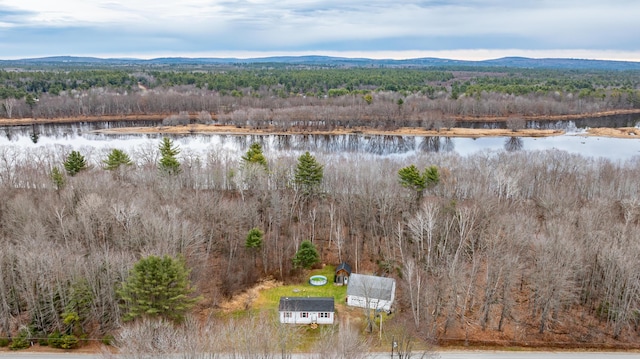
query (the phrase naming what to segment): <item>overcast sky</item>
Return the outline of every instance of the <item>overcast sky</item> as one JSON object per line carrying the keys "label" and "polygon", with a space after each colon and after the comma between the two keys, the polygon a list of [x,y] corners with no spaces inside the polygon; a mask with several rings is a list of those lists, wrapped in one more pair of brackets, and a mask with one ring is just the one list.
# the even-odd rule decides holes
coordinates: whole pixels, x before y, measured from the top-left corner
{"label": "overcast sky", "polygon": [[0,0],[0,59],[66,55],[80,56],[149,58],[168,56],[201,57],[249,57],[314,54],[353,57],[387,58],[439,57],[461,59],[485,59],[507,56],[594,58],[640,61],[640,1],[636,0],[220,0]]}

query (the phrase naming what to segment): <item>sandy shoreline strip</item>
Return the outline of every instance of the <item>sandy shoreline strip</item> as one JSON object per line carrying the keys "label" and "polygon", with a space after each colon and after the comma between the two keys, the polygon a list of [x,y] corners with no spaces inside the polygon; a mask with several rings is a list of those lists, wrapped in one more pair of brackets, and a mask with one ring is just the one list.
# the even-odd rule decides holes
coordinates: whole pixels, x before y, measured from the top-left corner
{"label": "sandy shoreline strip", "polygon": [[481,137],[540,137],[555,136],[564,134],[564,130],[540,130],[526,129],[514,131],[507,129],[480,129],[458,128],[435,130],[428,130],[417,128],[402,128],[388,131],[366,128],[335,129],[327,131],[319,130],[305,130],[293,128],[287,131],[271,128],[254,129],[243,127],[220,125],[213,125],[191,124],[193,125],[146,127],[131,127],[115,128],[92,131],[93,133],[112,134],[218,134],[241,135],[255,134],[264,135],[272,134],[277,135],[341,135],[350,134],[373,135],[429,136],[458,137],[466,137],[470,138]]}
{"label": "sandy shoreline strip", "polygon": [[[526,129],[520,130],[498,129],[480,129],[458,128],[435,130],[428,130],[417,128],[402,128],[390,131],[364,128],[346,129],[338,129],[329,131],[292,129],[285,131],[267,128],[261,129],[253,129],[241,127],[220,125],[201,125],[196,124],[183,126],[131,127],[118,128],[92,131],[96,133],[111,134],[198,134],[257,135],[267,135],[271,134],[280,135],[339,135],[350,134],[373,135],[420,136],[462,137],[467,138],[494,137],[546,137],[564,135],[565,130],[549,130]],[[607,137],[626,139],[640,139],[640,128],[630,127],[623,128],[592,128],[576,135],[584,136]]]}

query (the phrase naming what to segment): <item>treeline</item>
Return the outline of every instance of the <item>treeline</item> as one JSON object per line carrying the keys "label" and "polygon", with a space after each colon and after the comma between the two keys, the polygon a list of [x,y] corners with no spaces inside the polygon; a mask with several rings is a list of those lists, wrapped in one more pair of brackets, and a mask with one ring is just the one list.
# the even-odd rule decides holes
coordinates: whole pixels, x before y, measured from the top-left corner
{"label": "treeline", "polygon": [[0,71],[0,98],[4,99],[11,97],[19,99],[30,93],[35,96],[47,93],[58,96],[62,92],[74,90],[87,90],[94,88],[129,89],[137,84],[136,79],[131,73],[119,70],[100,70],[44,71],[35,70],[33,71]]}
{"label": "treeline", "polygon": [[[199,88],[205,88],[212,90],[229,92],[235,90],[251,89],[257,91],[263,88],[274,89],[275,93],[287,96],[291,94],[307,94],[313,96],[327,95],[329,90],[343,88],[348,91],[363,90],[398,91],[419,92],[431,83],[445,83],[455,77],[451,72],[428,70],[404,69],[382,69],[352,68],[350,69],[279,69],[257,70],[241,70],[222,72],[186,72],[150,71],[146,83],[153,87],[161,86],[166,87],[185,85],[194,85]],[[283,91],[276,91],[281,87]]]}
{"label": "treeline", "polygon": [[[298,96],[289,98],[240,96],[236,97],[193,87],[176,89],[137,91],[130,93],[111,92],[105,89],[94,89],[71,96],[55,96],[43,95],[37,99],[29,95],[23,100],[10,99],[0,100],[4,118],[34,118],[41,119],[76,118],[80,120],[84,117],[153,115],[160,119],[188,111],[192,122],[212,118],[203,122],[258,128],[271,127],[276,130],[286,131],[292,127],[310,130],[328,130],[342,128],[368,127],[377,129],[392,130],[401,127],[416,127],[435,129],[455,127],[459,121],[481,121],[485,118],[498,118],[497,126],[509,126],[508,122],[522,123],[521,128],[527,126],[526,116],[581,115],[613,110],[634,109],[635,93],[612,93],[608,97],[587,99],[577,96],[558,94],[551,97],[536,95],[521,96],[484,93],[479,97],[462,96],[456,99],[446,95],[432,99],[419,94],[404,96],[397,92],[376,92],[364,95],[354,94],[323,98]],[[209,113],[203,117],[200,113]]]}
{"label": "treeline", "polygon": [[47,93],[58,95],[63,91],[82,90],[99,87],[130,90],[139,83],[148,88],[190,86],[223,92],[268,89],[285,96],[302,94],[316,96],[327,95],[330,89],[344,89],[348,91],[386,91],[414,93],[420,92],[425,93],[445,88],[456,82],[462,89],[470,88],[469,96],[476,91],[496,92],[518,95],[524,95],[533,93],[570,92],[584,90],[609,89],[636,90],[640,82],[640,74],[635,71],[569,70],[546,70],[490,68],[473,68],[450,70],[443,68],[363,68],[359,67],[345,68],[259,68],[249,67],[189,70],[160,70],[142,67],[128,70],[118,69],[77,69],[66,71],[52,69],[0,70],[1,98],[15,97],[25,93],[36,95]]}
{"label": "treeline", "polygon": [[[309,240],[318,248],[322,263],[336,264],[346,260],[357,272],[393,276],[399,281],[397,316],[408,320],[413,331],[443,339],[482,329],[504,339],[525,340],[555,333],[567,341],[590,343],[613,340],[636,343],[639,335],[640,197],[637,184],[640,162],[616,163],[554,151],[478,154],[462,158],[455,154],[432,154],[410,158],[351,157],[313,154],[325,170],[319,191],[311,195],[296,189],[293,172],[298,159],[294,154],[266,159],[266,166],[243,166],[242,160],[216,148],[203,155],[179,153],[180,171],[170,174],[158,170],[159,148],[139,147],[128,153],[136,165],[116,174],[102,168],[107,152],[83,150],[89,168],[65,179],[65,186],[56,186],[50,175],[53,168],[62,166],[71,149],[60,147],[27,149],[5,146],[0,156],[0,274],[0,336],[15,335],[22,327],[43,335],[70,330],[63,314],[72,310],[79,318],[73,322],[90,338],[102,338],[123,325],[121,300],[115,291],[136,261],[149,255],[184,256],[201,300],[195,312],[211,308],[268,275],[286,282],[294,280],[302,273],[293,268],[292,259],[302,240]],[[400,185],[398,170],[412,164],[420,171],[434,165],[440,174],[438,182],[421,195]],[[248,232],[255,227],[263,231],[262,245],[257,253],[244,247]]]}
{"label": "treeline", "polygon": [[346,69],[320,68],[299,69],[246,67],[221,70],[175,71],[153,69],[56,71],[50,70],[0,71],[0,116],[7,118],[55,118],[62,117],[177,113],[181,111],[205,111],[222,116],[233,116],[235,111],[245,112],[254,109],[267,109],[274,112],[264,120],[271,121],[278,116],[277,111],[293,111],[298,117],[289,119],[295,121],[316,121],[314,113],[326,113],[328,118],[340,117],[341,123],[334,126],[344,126],[345,119],[352,126],[360,126],[363,119],[377,122],[410,121],[401,125],[419,125],[426,118],[450,119],[461,116],[483,117],[542,116],[591,113],[611,110],[640,108],[640,72],[575,71],[482,69],[448,71],[443,69],[355,68]]}

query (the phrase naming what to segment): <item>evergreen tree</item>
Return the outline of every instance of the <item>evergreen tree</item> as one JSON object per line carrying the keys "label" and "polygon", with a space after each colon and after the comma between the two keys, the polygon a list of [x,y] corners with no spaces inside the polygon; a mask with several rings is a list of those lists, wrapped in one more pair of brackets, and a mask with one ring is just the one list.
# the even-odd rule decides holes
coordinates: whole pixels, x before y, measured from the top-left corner
{"label": "evergreen tree", "polygon": [[415,191],[419,200],[426,189],[431,188],[439,183],[439,172],[437,166],[431,166],[427,168],[421,173],[414,164],[399,170],[398,173],[400,183],[403,187],[411,189]]}
{"label": "evergreen tree", "polygon": [[425,178],[426,188],[431,188],[438,184],[440,180],[440,176],[438,168],[435,166],[431,166],[424,169],[423,175]]}
{"label": "evergreen tree", "polygon": [[294,179],[295,184],[307,195],[313,194],[318,188],[323,178],[323,166],[316,161],[315,157],[306,152],[298,158],[298,163],[295,170]]}
{"label": "evergreen tree", "polygon": [[25,97],[25,102],[29,107],[32,110],[36,106],[38,99],[31,94],[29,92]]}
{"label": "evergreen tree", "polygon": [[305,240],[301,242],[300,246],[293,259],[294,268],[302,268],[309,269],[319,261],[319,255],[317,250],[315,246],[309,240]]}
{"label": "evergreen tree", "polygon": [[412,165],[400,169],[398,173],[399,177],[400,183],[403,187],[412,189],[416,191],[420,191],[424,190],[425,186],[424,180],[416,166],[412,164]]}
{"label": "evergreen tree", "polygon": [[133,163],[128,155],[124,151],[117,149],[112,149],[107,158],[103,162],[105,165],[104,169],[113,171],[125,166],[132,166]]}
{"label": "evergreen tree", "polygon": [[252,228],[248,233],[245,243],[245,248],[251,251],[253,256],[254,262],[254,267],[256,263],[256,252],[262,248],[263,238],[264,235],[263,231],[258,228]]}
{"label": "evergreen tree", "polygon": [[201,298],[188,297],[195,289],[191,287],[188,277],[190,272],[186,267],[184,259],[175,259],[166,255],[164,257],[150,256],[139,260],[134,266],[126,280],[118,291],[119,295],[124,302],[123,309],[125,309],[124,320],[131,320],[142,316],[155,317],[163,317],[173,320],[180,321],[191,307]]}
{"label": "evergreen tree", "polygon": [[65,184],[65,178],[63,173],[58,167],[54,167],[51,172],[51,178],[55,185],[57,190],[59,190],[63,188]]}
{"label": "evergreen tree", "polygon": [[91,313],[91,307],[93,300],[93,294],[89,285],[86,279],[79,279],[72,284],[68,302],[65,307],[65,311],[62,313],[63,323],[69,326],[72,333],[80,335],[85,333],[84,324]]}
{"label": "evergreen tree", "polygon": [[158,166],[161,172],[171,175],[176,175],[181,172],[180,163],[176,157],[180,152],[179,146],[174,145],[172,140],[165,136],[159,146],[159,150],[161,155]]}
{"label": "evergreen tree", "polygon": [[77,151],[72,151],[67,157],[63,165],[67,173],[71,176],[75,175],[81,171],[87,168],[87,164],[85,158]]}
{"label": "evergreen tree", "polygon": [[266,170],[268,167],[267,161],[262,151],[262,147],[259,143],[255,142],[256,143],[252,143],[246,154],[241,158],[246,164],[250,163],[262,165]]}
{"label": "evergreen tree", "polygon": [[262,247],[263,231],[258,228],[252,228],[248,233],[245,243],[245,247],[249,249],[259,249]]}

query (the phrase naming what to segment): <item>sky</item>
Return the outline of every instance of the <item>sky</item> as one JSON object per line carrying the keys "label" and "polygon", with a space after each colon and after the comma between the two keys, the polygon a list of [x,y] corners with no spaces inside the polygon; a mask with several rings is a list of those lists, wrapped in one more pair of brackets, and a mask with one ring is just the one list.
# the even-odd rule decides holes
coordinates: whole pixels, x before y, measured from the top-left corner
{"label": "sky", "polygon": [[540,58],[552,57],[640,61],[640,1],[636,0],[220,0],[0,0],[0,60],[52,56],[91,56],[107,58],[205,57],[233,57],[242,58],[272,56],[327,55],[332,56],[401,59],[424,57],[476,60],[513,56]]}

